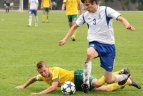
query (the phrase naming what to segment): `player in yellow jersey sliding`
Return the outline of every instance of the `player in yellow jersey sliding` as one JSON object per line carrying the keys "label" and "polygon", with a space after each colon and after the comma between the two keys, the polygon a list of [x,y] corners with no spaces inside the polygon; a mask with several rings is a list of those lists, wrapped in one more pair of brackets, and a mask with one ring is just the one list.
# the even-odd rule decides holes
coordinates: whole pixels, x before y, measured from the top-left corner
{"label": "player in yellow jersey sliding", "polygon": [[48,20],[49,10],[52,9],[51,0],[42,0],[41,3],[41,7],[43,10],[43,14],[42,18],[43,18],[42,22],[44,23],[48,22]]}
{"label": "player in yellow jersey sliding", "polygon": [[[68,18],[69,26],[70,27],[71,27],[77,18],[78,17],[78,13],[81,14],[82,12],[81,1],[79,0],[63,0],[62,9],[64,11],[66,7],[66,14]],[[76,33],[74,33],[71,37],[72,41],[73,41],[77,40],[75,38]],[[79,9],[79,13],[78,11]]]}
{"label": "player in yellow jersey sliding", "polygon": [[[82,91],[82,87],[81,86],[83,82],[83,71],[81,70],[70,71],[65,69],[63,69],[59,67],[50,67],[45,63],[42,61],[41,61],[37,63],[37,70],[39,73],[39,75],[35,76],[30,79],[25,83],[16,87],[16,88],[21,89],[23,89],[27,87],[31,84],[35,82],[36,81],[43,81],[47,82],[50,86],[46,89],[40,92],[32,93],[33,94],[47,94],[56,90],[58,86],[59,88],[63,83],[67,81],[71,81],[71,82],[75,83],[76,89],[78,91]],[[135,87],[139,89],[141,89],[140,85],[134,81],[130,78],[128,78],[127,83],[126,81],[125,85],[118,85],[118,83],[114,83],[106,85],[102,85],[105,83],[105,79],[104,76],[99,79],[93,78],[95,77],[90,77],[90,84],[91,86],[89,90],[93,90],[106,91],[111,91],[119,89],[122,87],[124,87],[126,85],[130,85]],[[129,72],[127,68],[125,68],[121,70],[114,73],[115,74],[127,74]]]}

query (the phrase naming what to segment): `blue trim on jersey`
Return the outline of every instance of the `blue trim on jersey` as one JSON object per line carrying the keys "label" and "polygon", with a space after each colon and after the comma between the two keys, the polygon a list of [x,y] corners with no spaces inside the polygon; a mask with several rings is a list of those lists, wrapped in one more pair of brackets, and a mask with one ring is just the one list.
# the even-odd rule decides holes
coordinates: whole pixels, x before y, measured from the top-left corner
{"label": "blue trim on jersey", "polygon": [[84,22],[83,23],[84,25],[85,21],[84,14],[82,16]]}
{"label": "blue trim on jersey", "polygon": [[87,26],[89,30],[89,24],[87,22]]}
{"label": "blue trim on jersey", "polygon": [[109,26],[109,22],[112,18],[107,16],[107,7],[105,8],[106,20],[108,26]]}
{"label": "blue trim on jersey", "polygon": [[95,49],[95,51],[96,49],[99,55],[101,65],[99,65],[107,71],[110,72],[114,71],[113,70],[113,68],[116,51],[115,53],[115,45],[114,44],[110,45],[112,44],[106,44],[100,43],[96,41],[91,41],[93,42],[89,42],[89,47],[91,47]]}

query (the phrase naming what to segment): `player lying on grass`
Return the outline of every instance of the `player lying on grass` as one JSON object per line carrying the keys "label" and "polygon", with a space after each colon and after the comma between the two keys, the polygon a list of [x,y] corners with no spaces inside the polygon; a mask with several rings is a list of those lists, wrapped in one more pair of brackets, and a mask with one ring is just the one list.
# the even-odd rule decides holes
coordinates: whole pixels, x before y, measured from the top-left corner
{"label": "player lying on grass", "polygon": [[[83,71],[81,70],[70,71],[63,69],[59,67],[50,67],[45,63],[42,61],[41,61],[37,63],[37,70],[39,74],[40,75],[35,76],[30,79],[25,83],[16,87],[16,88],[21,89],[23,89],[27,87],[36,81],[43,81],[47,82],[50,86],[46,89],[40,92],[32,93],[33,94],[46,94],[56,90],[59,87],[65,82],[68,81],[74,82],[76,87],[77,92],[78,91],[82,91],[82,87],[81,86],[83,82]],[[111,91],[119,89],[124,86],[126,85],[130,85],[135,87],[139,89],[141,89],[140,85],[134,81],[130,78],[129,78],[125,84],[121,86],[122,85],[118,85],[118,83],[114,83],[102,86],[105,82],[105,79],[103,75],[100,79],[97,79],[93,77],[90,77],[90,86],[91,84],[90,90],[94,90],[107,91]],[[127,68],[125,68],[119,71],[114,73],[115,74],[128,74],[129,72]]]}

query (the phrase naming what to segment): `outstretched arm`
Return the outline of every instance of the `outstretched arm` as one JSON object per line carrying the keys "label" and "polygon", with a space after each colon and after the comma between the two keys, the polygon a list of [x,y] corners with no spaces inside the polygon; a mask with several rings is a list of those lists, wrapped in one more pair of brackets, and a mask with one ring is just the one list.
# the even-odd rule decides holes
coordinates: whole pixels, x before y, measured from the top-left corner
{"label": "outstretched arm", "polygon": [[74,23],[70,29],[68,31],[66,35],[63,39],[58,42],[60,46],[64,45],[69,37],[71,37],[73,33],[74,33],[77,28],[78,27],[76,23]]}
{"label": "outstretched arm", "polygon": [[36,81],[37,81],[36,78],[37,77],[33,77],[30,79],[25,83],[21,85],[15,87],[18,89],[23,89],[27,87]]}
{"label": "outstretched arm", "polygon": [[118,16],[117,20],[121,22],[125,27],[125,28],[129,30],[134,31],[135,29],[124,17],[120,16]]}
{"label": "outstretched arm", "polygon": [[56,90],[58,86],[59,82],[53,82],[51,86],[44,90],[40,92],[36,93],[31,93],[34,94],[47,94]]}

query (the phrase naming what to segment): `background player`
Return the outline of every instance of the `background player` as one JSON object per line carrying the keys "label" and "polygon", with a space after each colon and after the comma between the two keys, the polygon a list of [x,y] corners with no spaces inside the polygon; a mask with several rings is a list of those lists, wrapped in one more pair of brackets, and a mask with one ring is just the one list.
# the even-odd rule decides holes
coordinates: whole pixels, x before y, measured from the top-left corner
{"label": "background player", "polygon": [[[64,11],[66,7],[66,14],[68,18],[69,27],[71,27],[77,18],[78,16],[78,8],[79,10],[80,15],[82,13],[82,9],[80,0],[63,0],[62,9]],[[73,41],[77,40],[75,38],[76,33],[74,33],[71,37],[72,41]]]}
{"label": "background player", "polygon": [[39,2],[38,0],[29,0],[29,22],[28,26],[32,26],[32,17],[33,13],[35,17],[35,26],[38,26],[38,17],[37,13]]}
{"label": "background player", "polygon": [[44,23],[48,22],[48,18],[50,7],[52,10],[52,7],[51,0],[42,0],[41,3],[41,8],[43,9],[43,13],[42,18],[43,18],[42,22]]}

